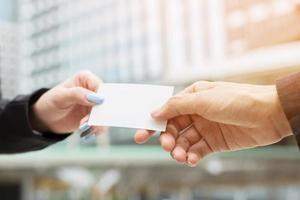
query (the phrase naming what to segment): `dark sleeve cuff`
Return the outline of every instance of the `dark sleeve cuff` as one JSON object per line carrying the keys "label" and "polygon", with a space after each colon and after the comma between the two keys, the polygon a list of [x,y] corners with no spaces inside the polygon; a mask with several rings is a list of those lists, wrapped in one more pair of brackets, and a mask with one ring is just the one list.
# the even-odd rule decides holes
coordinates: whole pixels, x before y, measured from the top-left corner
{"label": "dark sleeve cuff", "polygon": [[31,107],[48,89],[42,89],[37,91],[31,95],[27,96],[19,96],[12,101],[7,104],[1,115],[0,122],[0,127],[3,128],[1,132],[0,147],[0,153],[18,153],[39,150],[58,142],[66,138],[71,134],[64,134],[64,135],[52,133],[40,133],[33,130],[32,129],[29,118]]}
{"label": "dark sleeve cuff", "polygon": [[284,77],[276,81],[276,85],[279,98],[280,101],[283,109],[289,122],[294,135],[295,135],[299,149],[300,147],[300,73],[295,73],[285,77]]}

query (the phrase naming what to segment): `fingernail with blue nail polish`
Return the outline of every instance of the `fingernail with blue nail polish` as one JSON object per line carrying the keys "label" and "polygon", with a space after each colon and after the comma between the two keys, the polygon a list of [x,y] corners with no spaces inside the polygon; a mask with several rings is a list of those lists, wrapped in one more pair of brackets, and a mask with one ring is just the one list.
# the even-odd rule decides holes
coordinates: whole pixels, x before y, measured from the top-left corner
{"label": "fingernail with blue nail polish", "polygon": [[89,129],[85,131],[80,134],[80,137],[83,138],[89,135],[90,133],[91,135],[92,129],[91,127],[90,129]]}
{"label": "fingernail with blue nail polish", "polygon": [[91,128],[91,126],[89,126],[87,122],[83,124],[82,124],[79,129],[81,131],[79,132],[84,132]]}
{"label": "fingernail with blue nail polish", "polygon": [[94,103],[98,105],[102,104],[104,102],[104,98],[94,93],[91,93],[87,95],[88,102],[89,101],[92,103]]}

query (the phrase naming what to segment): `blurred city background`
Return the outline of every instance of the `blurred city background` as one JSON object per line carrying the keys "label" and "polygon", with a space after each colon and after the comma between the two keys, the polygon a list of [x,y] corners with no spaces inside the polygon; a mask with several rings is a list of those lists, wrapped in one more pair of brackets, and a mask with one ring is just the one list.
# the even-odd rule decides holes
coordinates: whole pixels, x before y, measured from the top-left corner
{"label": "blurred city background", "polygon": [[[276,78],[300,70],[300,0],[106,0],[0,0],[0,85],[3,98],[12,98],[18,94],[29,93],[39,88],[53,86],[80,70],[90,70],[107,82],[118,82],[175,85],[177,91],[197,80],[228,81],[261,84],[273,84]],[[0,156],[0,200],[96,200],[100,199],[117,200],[260,200],[300,200],[300,155],[292,137],[277,144],[266,148],[213,155],[207,158],[196,168],[191,168],[177,164],[159,146],[158,137],[154,137],[147,145],[141,146],[135,145],[133,141],[134,130],[111,128],[106,135],[96,139],[80,140],[78,134],[73,135],[65,141],[39,152],[18,155]]]}

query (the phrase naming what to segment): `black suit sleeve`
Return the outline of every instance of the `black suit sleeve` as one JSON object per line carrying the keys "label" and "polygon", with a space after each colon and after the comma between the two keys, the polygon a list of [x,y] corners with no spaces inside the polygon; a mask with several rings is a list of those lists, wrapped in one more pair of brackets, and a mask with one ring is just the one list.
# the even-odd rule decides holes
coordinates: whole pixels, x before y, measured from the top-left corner
{"label": "black suit sleeve", "polygon": [[29,118],[31,107],[39,98],[43,94],[48,90],[46,89],[42,89],[30,95],[26,96],[19,96],[11,101],[1,100],[0,105],[0,153],[3,154],[18,153],[39,150],[64,139],[70,135],[68,134],[64,135],[60,135],[52,133],[41,133],[34,131],[31,127]]}

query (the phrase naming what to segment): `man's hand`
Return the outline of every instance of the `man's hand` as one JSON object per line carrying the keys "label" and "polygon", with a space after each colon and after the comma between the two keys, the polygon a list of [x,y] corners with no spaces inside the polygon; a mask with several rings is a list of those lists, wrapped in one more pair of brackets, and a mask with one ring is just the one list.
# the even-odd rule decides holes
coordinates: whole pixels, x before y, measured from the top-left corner
{"label": "man's hand", "polygon": [[[178,94],[172,98],[161,108],[152,114],[153,118],[164,120],[169,120],[166,132],[161,133],[160,139],[162,147],[172,155],[175,160],[181,163],[185,163],[191,166],[195,166],[198,162],[206,156],[215,152],[230,151],[266,145],[278,142],[285,137],[291,135],[291,130],[280,104],[275,86],[260,86],[220,82],[197,82]],[[153,134],[153,132],[141,130],[136,133],[135,137],[136,143],[145,143]]]}
{"label": "man's hand", "polygon": [[[72,132],[78,129],[79,125],[82,124],[85,132],[89,128],[85,123],[87,120],[92,107],[97,104],[101,104],[104,100],[99,97],[95,93],[102,82],[93,74],[87,71],[83,71],[78,73],[69,79],[45,93],[32,107],[31,118],[31,123],[34,130],[45,132],[51,132],[59,134]],[[101,127],[93,127],[93,133],[100,133],[104,129]]]}

